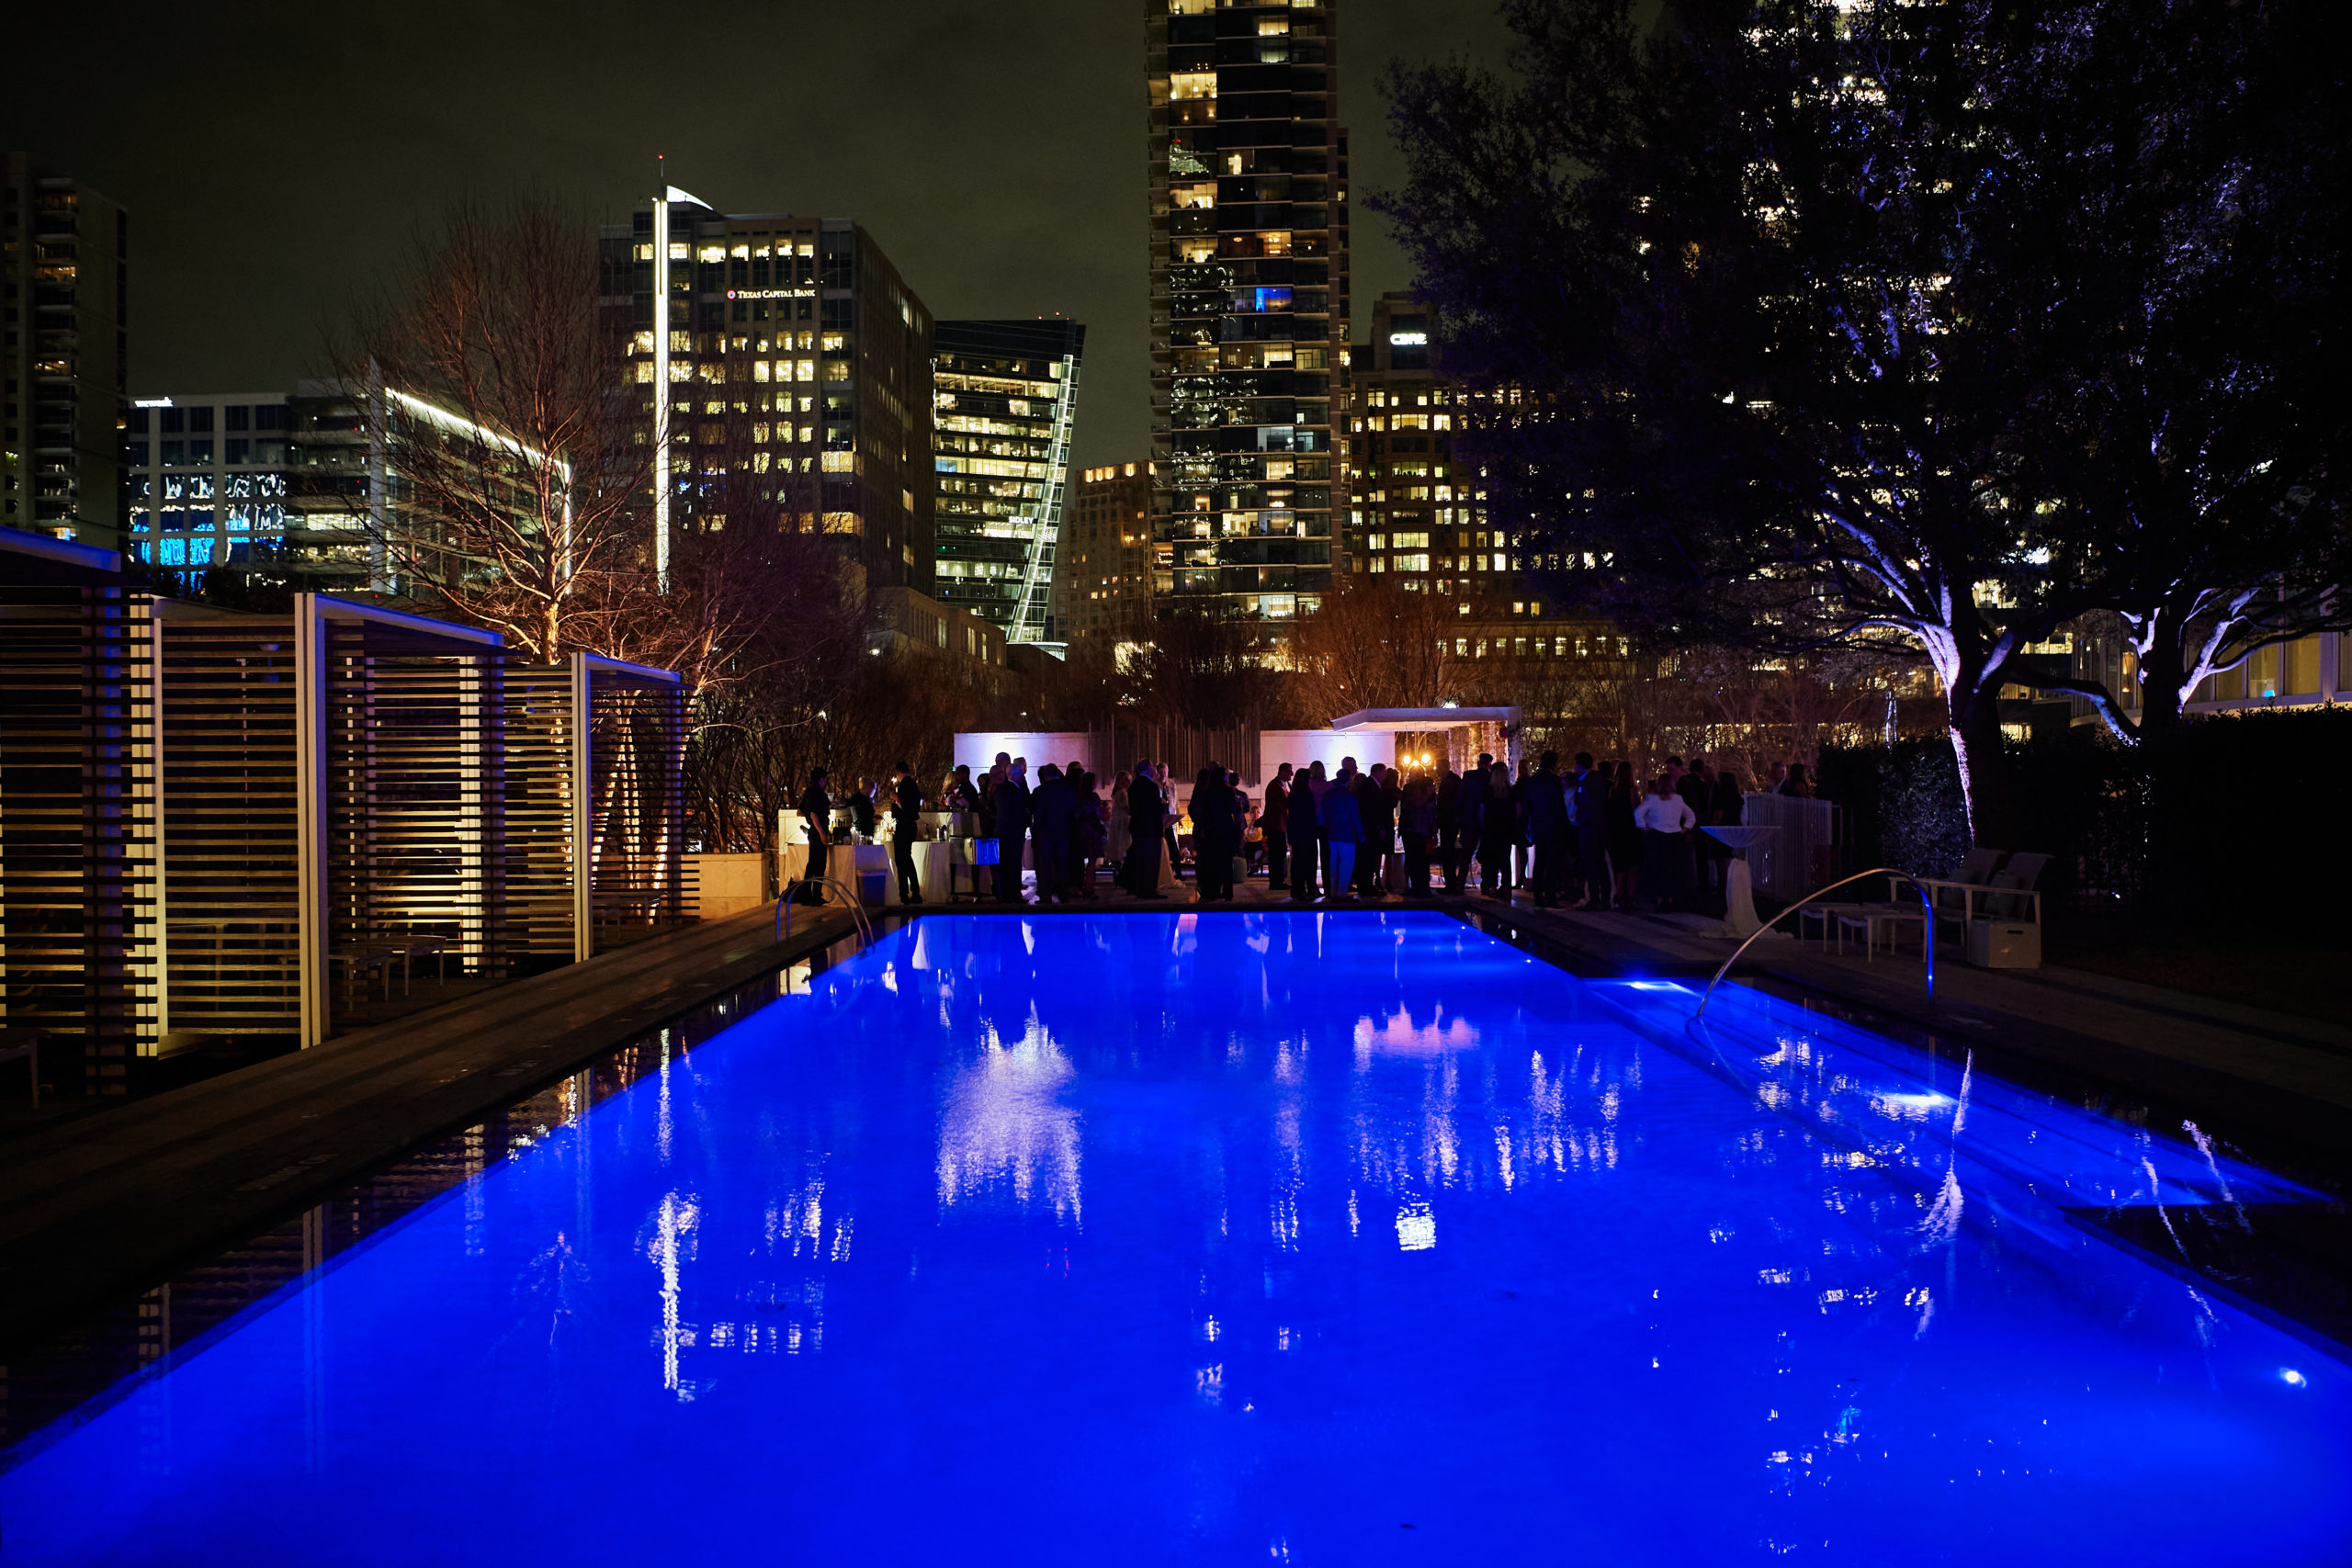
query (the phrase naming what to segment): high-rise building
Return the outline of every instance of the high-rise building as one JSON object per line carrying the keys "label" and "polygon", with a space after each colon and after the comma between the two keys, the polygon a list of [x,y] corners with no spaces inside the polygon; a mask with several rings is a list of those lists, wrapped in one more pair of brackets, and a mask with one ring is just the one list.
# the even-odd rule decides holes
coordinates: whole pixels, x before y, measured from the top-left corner
{"label": "high-rise building", "polygon": [[127,519],[118,428],[127,393],[127,214],[114,201],[27,153],[10,152],[0,165],[0,524],[119,549]]}
{"label": "high-rise building", "polygon": [[137,399],[123,417],[121,453],[128,508],[127,554],[134,559],[197,571],[214,566],[276,567],[286,536],[289,424],[288,397],[282,392],[175,395]]}
{"label": "high-rise building", "polygon": [[[288,401],[287,487],[282,574],[305,589],[412,599],[431,609],[445,604],[445,592],[491,581],[503,570],[498,537],[542,538],[536,487],[513,482],[510,453],[537,454],[514,437],[395,385],[360,385],[338,379],[304,379]],[[558,463],[551,473],[550,512],[569,513],[571,468]],[[509,557],[529,570],[534,547],[526,543]]]}
{"label": "high-rise building", "polygon": [[1347,132],[1338,125],[1336,1],[1229,4],[1216,0],[1146,0],[1150,109],[1148,163],[1157,590],[1279,625],[1317,604],[1332,573],[1335,506],[1343,508],[1349,316]]}
{"label": "high-rise building", "polygon": [[371,391],[331,378],[300,380],[289,403],[288,491],[285,542],[287,568],[305,587],[329,592],[414,594],[417,584],[401,581],[390,569],[407,532],[398,503],[397,436],[390,415],[370,423]]}
{"label": "high-rise building", "polygon": [[[670,529],[721,526],[729,509],[718,497],[753,495],[783,517],[840,536],[874,585],[931,589],[934,557],[931,314],[867,232],[852,220],[778,214],[723,214],[673,188],[664,203],[641,202],[629,225],[603,229],[603,308],[628,341],[630,374],[655,443],[666,421]],[[657,271],[668,333],[657,343]],[[653,386],[666,376],[669,408],[658,409]]]}
{"label": "high-rise building", "polygon": [[1464,686],[1493,700],[1521,700],[1507,683],[1537,682],[1525,699],[1541,712],[1544,680],[1557,668],[1551,660],[1604,660],[1623,657],[1627,644],[1597,621],[1566,618],[1543,584],[1544,575],[1562,567],[1556,557],[1534,558],[1508,526],[1496,526],[1478,468],[1457,452],[1457,440],[1472,417],[1508,415],[1510,393],[1466,392],[1445,377],[1435,348],[1435,312],[1410,293],[1391,291],[1373,304],[1370,338],[1351,354],[1351,463],[1342,569],[1451,599],[1456,657],[1483,662],[1465,667],[1487,684]]}
{"label": "high-rise building", "polygon": [[1154,553],[1151,513],[1154,477],[1151,463],[1130,462],[1082,470],[1061,545],[1055,580],[1056,618],[1069,637],[1124,637],[1135,634],[1149,614]]}
{"label": "high-rise building", "polygon": [[1341,532],[1343,570],[1397,574],[1412,587],[1466,596],[1510,571],[1507,548],[1499,557],[1487,543],[1482,509],[1453,458],[1456,391],[1431,363],[1430,312],[1409,294],[1387,293],[1373,306],[1371,339],[1351,354],[1352,402],[1348,516]]}
{"label": "high-rise building", "polygon": [[936,598],[994,623],[1012,642],[1059,642],[1069,636],[1052,613],[1051,593],[1068,485],[1069,451],[1085,328],[1059,320],[940,321],[935,327],[933,367],[936,464]]}

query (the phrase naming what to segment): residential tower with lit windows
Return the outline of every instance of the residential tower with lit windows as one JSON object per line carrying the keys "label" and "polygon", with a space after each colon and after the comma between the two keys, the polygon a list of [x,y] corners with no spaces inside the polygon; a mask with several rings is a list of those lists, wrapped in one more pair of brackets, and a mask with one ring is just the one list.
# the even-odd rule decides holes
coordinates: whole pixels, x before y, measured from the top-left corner
{"label": "residential tower with lit windows", "polygon": [[116,202],[26,152],[0,153],[0,524],[111,549],[123,545],[129,504],[119,445],[119,425],[127,394],[128,217]]}
{"label": "residential tower with lit windows", "polygon": [[[657,438],[656,376],[666,373],[669,513],[673,529],[711,528],[754,515],[769,525],[816,527],[838,536],[873,585],[931,590],[934,562],[931,314],[872,238],[853,220],[775,213],[725,214],[673,189],[661,214],[651,200],[640,203],[630,223],[603,229],[601,304],[612,329],[628,336],[629,384],[637,389],[648,442]],[[667,343],[655,343],[657,286],[666,292]],[[667,235],[665,255],[656,258],[657,215]]]}
{"label": "residential tower with lit windows", "polygon": [[1154,556],[1152,529],[1153,465],[1146,461],[1084,468],[1074,495],[1057,564],[1055,589],[1057,620],[1071,639],[1092,637],[1124,638],[1136,635],[1149,615]]}
{"label": "residential tower with lit windows", "polygon": [[1085,332],[1079,322],[1047,320],[941,321],[935,325],[933,369],[936,502],[935,598],[989,621],[1013,643],[1059,643],[1069,637],[1054,614],[1051,596],[1069,484],[1069,455]]}
{"label": "residential tower with lit windows", "polygon": [[1146,0],[1149,122],[1148,165],[1156,592],[1271,623],[1271,629],[1315,607],[1331,582],[1335,519],[1344,509],[1349,289],[1346,132],[1337,122],[1337,4]]}
{"label": "residential tower with lit windows", "polygon": [[1521,678],[1543,673],[1552,660],[1622,660],[1627,644],[1598,622],[1564,619],[1541,583],[1561,562],[1529,555],[1516,531],[1492,514],[1479,468],[1458,449],[1467,420],[1509,418],[1511,389],[1471,394],[1447,379],[1439,362],[1435,313],[1411,294],[1391,292],[1373,304],[1369,339],[1353,349],[1348,510],[1342,534],[1344,570],[1450,600],[1456,619],[1455,650],[1489,700],[1524,700],[1540,709],[1544,699],[1494,682]]}

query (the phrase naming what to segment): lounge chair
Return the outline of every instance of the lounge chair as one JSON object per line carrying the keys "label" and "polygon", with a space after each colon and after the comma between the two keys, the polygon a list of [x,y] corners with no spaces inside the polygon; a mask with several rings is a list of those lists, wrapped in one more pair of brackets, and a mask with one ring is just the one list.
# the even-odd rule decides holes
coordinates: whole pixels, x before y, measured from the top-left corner
{"label": "lounge chair", "polygon": [[2011,856],[2002,872],[1996,874],[1978,908],[1966,926],[1968,956],[1971,964],[1983,967],[2039,967],[2041,962],[2042,932],[2041,895],[2034,885],[2052,857],[2046,854],[2022,853]]}
{"label": "lounge chair", "polygon": [[1917,885],[1926,889],[1939,921],[1951,920],[1962,929],[1979,913],[1978,901],[1992,885],[2003,863],[2004,852],[1981,846],[1971,850],[1952,877],[1945,879],[1920,878]]}

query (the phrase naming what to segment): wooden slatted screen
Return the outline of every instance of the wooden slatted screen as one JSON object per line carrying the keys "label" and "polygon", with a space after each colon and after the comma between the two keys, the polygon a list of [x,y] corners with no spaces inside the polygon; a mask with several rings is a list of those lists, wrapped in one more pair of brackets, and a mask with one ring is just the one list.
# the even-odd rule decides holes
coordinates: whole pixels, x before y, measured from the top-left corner
{"label": "wooden slatted screen", "polygon": [[509,958],[503,931],[500,668],[499,649],[388,619],[324,614],[323,784],[328,865],[326,954],[335,980],[329,1018],[339,1024],[387,966],[402,971],[420,961],[419,939],[440,944],[432,964],[446,963],[450,972],[487,980],[503,979]]}
{"label": "wooden slatted screen", "polygon": [[508,948],[514,963],[527,970],[571,961],[577,954],[573,889],[575,783],[572,671],[569,665],[508,665],[503,681],[504,798],[503,866]]}
{"label": "wooden slatted screen", "polygon": [[291,616],[239,614],[164,601],[158,605],[157,656],[163,819],[161,837],[168,990],[157,1026],[166,1048],[182,1037],[300,1033],[300,831],[297,784],[297,660]]}
{"label": "wooden slatted screen", "polygon": [[590,706],[591,893],[595,925],[614,939],[674,927],[685,919],[683,880],[684,800],[683,764],[684,737],[683,703],[673,676],[584,656]]}
{"label": "wooden slatted screen", "polygon": [[31,1029],[43,1036],[42,1075],[58,1087],[92,1094],[125,1093],[130,1063],[154,1011],[153,790],[149,765],[152,601],[117,588],[18,588],[0,606],[0,1027]]}

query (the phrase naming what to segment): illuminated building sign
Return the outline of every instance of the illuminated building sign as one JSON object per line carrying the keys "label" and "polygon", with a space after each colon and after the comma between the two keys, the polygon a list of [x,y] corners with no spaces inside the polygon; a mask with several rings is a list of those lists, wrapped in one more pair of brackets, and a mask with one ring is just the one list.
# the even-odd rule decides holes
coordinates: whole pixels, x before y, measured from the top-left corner
{"label": "illuminated building sign", "polygon": [[750,300],[800,299],[814,299],[818,291],[813,288],[775,289],[730,289],[726,292],[726,299]]}

